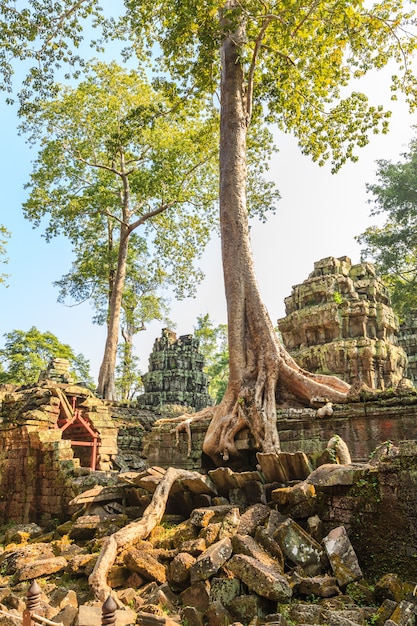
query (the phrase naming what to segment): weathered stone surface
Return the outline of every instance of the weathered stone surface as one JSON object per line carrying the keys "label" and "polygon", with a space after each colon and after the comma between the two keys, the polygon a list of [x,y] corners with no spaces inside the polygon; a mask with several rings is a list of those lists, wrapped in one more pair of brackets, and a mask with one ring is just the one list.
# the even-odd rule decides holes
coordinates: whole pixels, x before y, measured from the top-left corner
{"label": "weathered stone surface", "polygon": [[190,573],[190,569],[197,559],[187,552],[180,552],[171,562],[168,571],[168,579],[171,584],[173,584],[174,588],[183,588],[189,585]]}
{"label": "weathered stone surface", "polygon": [[271,511],[269,506],[259,503],[258,504],[254,504],[246,509],[241,515],[238,530],[238,534],[249,535],[254,535],[258,527],[266,521]]}
{"label": "weathered stone surface", "polygon": [[242,595],[233,599],[228,607],[233,616],[244,624],[248,624],[255,618],[264,618],[267,612],[269,612],[269,603],[265,599],[253,594],[249,594],[245,595]]}
{"label": "weathered stone surface", "polygon": [[286,452],[274,453],[257,453],[257,458],[267,482],[273,482],[286,483],[293,480],[304,480],[309,475],[313,468],[305,453],[301,451],[291,453]]}
{"label": "weathered stone surface", "polygon": [[233,623],[233,617],[225,607],[220,602],[216,600],[209,603],[209,605],[204,615],[206,622],[212,626],[227,626]]}
{"label": "weathered stone surface", "polygon": [[202,580],[191,585],[180,594],[180,598],[184,605],[190,605],[205,612],[209,604],[210,600],[210,582],[207,580]]}
{"label": "weathered stone surface", "polygon": [[354,550],[344,527],[336,527],[322,540],[334,574],[340,586],[343,587],[349,583],[358,580],[363,576]]}
{"label": "weathered stone surface", "polygon": [[377,601],[382,603],[385,599],[393,600],[397,603],[404,599],[404,586],[399,576],[392,573],[388,573],[376,582],[375,587],[374,594]]}
{"label": "weathered stone surface", "polygon": [[248,535],[236,535],[231,539],[234,554],[243,554],[249,556],[270,567],[275,568],[278,573],[283,573],[283,569],[280,562],[262,548],[255,539]]}
{"label": "weathered stone surface", "polygon": [[311,576],[317,575],[323,571],[323,565],[325,561],[325,556],[322,547],[313,539],[293,520],[289,518],[278,527],[273,536],[280,546],[284,554],[296,565],[300,565],[307,574]]}
{"label": "weathered stone surface", "polygon": [[295,601],[290,607],[288,616],[291,623],[300,624],[319,624],[323,622],[323,610],[321,606],[317,604],[296,603]]}
{"label": "weathered stone surface", "polygon": [[237,578],[219,578],[213,577],[211,580],[210,601],[218,601],[227,608],[233,599],[237,597],[241,592],[241,581]]}
{"label": "weathered stone surface", "polygon": [[315,487],[307,481],[303,481],[294,485],[273,490],[271,494],[272,501],[277,502],[280,511],[285,512],[290,512],[292,517],[297,518],[308,518],[315,514],[317,510],[316,496]]}
{"label": "weathered stone surface", "polygon": [[397,606],[392,614],[390,619],[394,621],[400,626],[414,626],[417,621],[417,616],[416,603],[403,600]]}
{"label": "weathered stone surface", "polygon": [[232,505],[226,504],[228,505],[212,506],[214,507],[195,509],[193,510],[190,516],[190,523],[195,526],[201,528],[206,527],[210,523],[222,521],[226,515],[228,513],[233,509]]}
{"label": "weathered stone surface", "polygon": [[232,553],[232,544],[229,537],[225,537],[212,545],[196,559],[190,570],[190,580],[192,584],[202,580],[206,580],[216,573],[224,563],[228,560]]}
{"label": "weathered stone surface", "polygon": [[204,356],[198,351],[199,341],[191,335],[184,335],[178,338],[174,332],[168,329],[163,329],[161,338],[155,340],[152,353],[149,358],[149,368],[147,373],[142,376],[145,393],[138,397],[138,405],[146,409],[158,408],[162,405],[182,405],[197,410],[213,404],[207,391],[207,375],[203,372]]}
{"label": "weathered stone surface", "polygon": [[151,581],[154,580],[160,583],[166,582],[166,567],[158,561],[149,551],[132,548],[124,554],[124,563],[130,570],[138,573],[146,579]]}
{"label": "weathered stone surface", "polygon": [[203,626],[203,614],[194,607],[190,606],[186,606],[181,608],[180,615],[183,624],[184,623],[189,624],[189,626]]}
{"label": "weathered stone surface", "polygon": [[302,577],[296,574],[292,578],[292,583],[299,594],[306,596],[314,596],[324,598],[340,595],[340,590],[338,586],[336,578],[328,576]]}
{"label": "weathered stone surface", "polygon": [[247,555],[235,554],[228,562],[228,567],[233,573],[237,577],[248,586],[248,588],[262,597],[279,602],[286,602],[292,597],[292,591],[287,579],[284,575],[280,574],[276,567],[266,565]]}
{"label": "weathered stone surface", "polygon": [[219,540],[225,537],[231,537],[236,534],[240,523],[240,514],[238,508],[234,508],[225,515],[220,527],[218,536]]}
{"label": "weathered stone surface", "polygon": [[305,482],[315,486],[324,487],[332,487],[336,485],[353,485],[359,480],[365,477],[372,469],[370,465],[366,463],[357,463],[349,465],[327,464],[322,465],[312,472]]}
{"label": "weathered stone surface", "polygon": [[67,565],[67,560],[63,557],[53,557],[55,558],[44,559],[29,563],[26,564],[16,572],[16,579],[20,581],[28,580],[44,576],[47,576],[65,569]]}
{"label": "weathered stone surface", "polygon": [[256,530],[255,537],[255,541],[262,547],[271,555],[272,555],[282,571],[284,571],[284,556],[282,551],[279,545],[267,531],[264,527],[260,527]]}
{"label": "weathered stone surface", "polygon": [[352,265],[348,257],[329,257],[314,263],[314,270],[305,282],[293,287],[291,296],[285,299],[286,317],[278,320],[278,326],[282,334],[284,345],[299,364],[308,371],[335,374],[352,384],[360,382],[371,388],[383,389],[394,386],[402,379],[407,361],[405,351],[397,344],[398,321],[390,305],[389,294],[381,279],[376,276],[374,268],[370,263]]}

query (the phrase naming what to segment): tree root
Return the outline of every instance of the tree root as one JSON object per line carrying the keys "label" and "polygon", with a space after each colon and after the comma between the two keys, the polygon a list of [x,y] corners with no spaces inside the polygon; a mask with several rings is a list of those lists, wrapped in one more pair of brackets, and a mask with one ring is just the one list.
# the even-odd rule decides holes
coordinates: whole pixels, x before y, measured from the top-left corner
{"label": "tree root", "polygon": [[120,552],[128,548],[141,539],[148,537],[151,532],[159,523],[163,517],[171,488],[176,480],[187,479],[194,479],[201,476],[198,472],[178,469],[170,467],[166,472],[154,492],[152,500],[144,512],[142,518],[127,525],[105,539],[93,571],[89,577],[89,584],[94,595],[99,601],[103,602],[113,593],[107,582],[108,573]]}

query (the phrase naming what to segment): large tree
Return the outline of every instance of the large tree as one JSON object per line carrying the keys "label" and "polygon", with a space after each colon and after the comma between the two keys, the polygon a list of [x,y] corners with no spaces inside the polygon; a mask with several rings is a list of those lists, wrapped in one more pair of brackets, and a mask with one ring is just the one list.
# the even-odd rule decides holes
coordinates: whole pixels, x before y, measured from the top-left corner
{"label": "large tree", "polygon": [[296,135],[302,150],[320,163],[331,157],[336,171],[346,159],[356,159],[355,146],[368,143],[368,133],[386,129],[387,115],[380,107],[371,106],[364,94],[347,90],[350,78],[363,76],[371,68],[382,68],[392,57],[403,67],[402,78],[394,77],[393,89],[405,88],[412,100],[415,87],[413,75],[406,65],[417,41],[404,30],[409,20],[400,3],[388,0],[370,5],[360,1],[310,1],[287,5],[274,1],[209,0],[200,4],[159,0],[152,3],[127,0],[130,23],[141,45],[158,42],[162,50],[160,62],[187,86],[191,82],[205,93],[220,85],[220,218],[224,275],[228,314],[229,382],[224,398],[214,412],[204,443],[204,451],[219,465],[238,455],[234,439],[241,429],[250,428],[257,449],[264,451],[280,450],[276,425],[276,404],[289,400],[308,405],[315,396],[338,402],[346,401],[349,386],[333,377],[313,375],[299,368],[280,343],[261,298],[254,270],[247,217],[247,136],[250,123],[265,111],[267,120]]}
{"label": "large tree", "polygon": [[42,370],[46,369],[49,362],[52,358],[63,358],[69,361],[72,374],[78,380],[89,384],[93,383],[89,370],[89,363],[82,354],[75,354],[73,350],[68,344],[63,344],[51,331],[41,332],[35,327],[31,327],[28,331],[14,330],[4,334],[4,346],[0,351],[0,363],[4,370],[0,372],[0,383],[29,384],[36,383]]}
{"label": "large tree", "polygon": [[402,155],[402,160],[395,162],[380,159],[377,163],[377,182],[366,186],[372,197],[371,201],[372,205],[371,216],[384,216],[386,221],[381,225],[372,225],[356,238],[364,247],[361,256],[365,259],[371,259],[390,290],[394,309],[403,318],[412,311],[417,310],[417,139],[410,143],[408,152]]}
{"label": "large tree", "polygon": [[[363,77],[369,70],[383,68],[391,59],[399,66],[399,74],[393,76],[392,91],[404,90],[414,102],[415,82],[409,62],[417,40],[411,31],[413,16],[400,0],[382,0],[373,4],[360,0],[312,0],[287,4],[272,0],[207,0],[203,2],[167,0],[124,0],[127,11],[123,24],[132,40],[131,49],[142,51],[146,45],[151,53],[160,50],[159,67],[182,81],[185,93],[214,94],[220,85],[220,216],[225,287],[227,303],[230,362],[229,384],[223,400],[216,409],[204,445],[205,452],[219,464],[238,454],[233,439],[242,428],[250,428],[259,450],[279,450],[276,422],[276,403],[288,400],[308,404],[315,395],[334,401],[345,401],[349,390],[348,386],[330,377],[309,375],[295,364],[278,340],[260,295],[254,271],[249,236],[247,204],[247,134],[251,124],[263,114],[280,128],[296,134],[302,151],[320,163],[331,158],[336,171],[346,159],[356,159],[355,146],[366,145],[370,132],[386,131],[388,114],[369,103],[365,95],[349,88],[350,79]],[[56,18],[57,4],[44,1],[54,18],[53,28],[69,14],[75,23],[75,11],[98,6],[96,2],[65,3],[65,10]],[[49,43],[57,38],[38,29],[36,33],[46,44],[40,48],[40,60],[51,68],[45,49],[53,55]],[[27,18],[31,25],[36,11]],[[10,10],[11,0],[2,0]],[[23,31],[16,31],[18,41]],[[40,8],[36,1],[37,16]]]}
{"label": "large tree", "polygon": [[[127,271],[137,264],[141,246],[146,253],[151,246],[160,266],[169,266],[179,292],[193,289],[198,275],[192,269],[192,261],[201,255],[213,224],[216,201],[217,168],[214,119],[191,98],[185,103],[178,98],[173,87],[162,82],[158,87],[151,87],[139,72],[124,70],[116,65],[96,64],[76,88],[63,88],[54,100],[41,102],[36,109],[27,112],[23,128],[41,143],[29,185],[30,195],[24,206],[25,215],[37,225],[46,217],[46,238],[64,233],[71,241],[77,254],[70,281],[61,281],[61,292],[69,290],[81,297],[90,290],[92,282],[100,287],[92,293],[96,301],[103,295],[103,277],[106,275],[109,305],[106,311],[107,337],[98,383],[98,393],[109,399],[115,399],[115,369],[123,300],[128,298],[125,288]],[[131,238],[140,228],[142,237]]]}

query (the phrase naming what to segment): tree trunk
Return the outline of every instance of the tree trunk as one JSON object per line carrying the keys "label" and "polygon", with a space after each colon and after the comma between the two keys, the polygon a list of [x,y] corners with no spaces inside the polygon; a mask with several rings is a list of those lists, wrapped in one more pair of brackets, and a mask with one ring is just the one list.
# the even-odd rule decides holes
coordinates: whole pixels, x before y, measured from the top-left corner
{"label": "tree trunk", "polygon": [[175,481],[181,479],[194,479],[201,476],[196,472],[172,468],[169,468],[155,490],[151,502],[145,510],[141,519],[131,523],[105,538],[97,561],[88,581],[95,597],[103,603],[112,591],[107,582],[107,576],[118,555],[122,550],[126,550],[141,539],[145,539],[162,519],[171,488]]}
{"label": "tree trunk", "polygon": [[110,299],[109,316],[107,328],[107,336],[103,358],[99,373],[97,391],[98,394],[108,400],[116,400],[115,379],[115,371],[117,354],[118,338],[120,323],[122,299],[125,281],[130,230],[125,224],[121,224],[120,239],[117,266]]}
{"label": "tree trunk", "polygon": [[229,364],[229,382],[224,398],[215,410],[214,415],[207,432],[203,450],[218,466],[239,455],[235,443],[236,434],[247,427],[251,432],[256,448],[264,452],[279,451],[280,447],[276,424],[276,400],[289,394],[302,404],[308,404],[313,396],[321,396],[333,402],[344,402],[350,386],[331,376],[315,376],[299,368],[280,343],[261,298],[255,274],[249,232],[246,198],[246,143],[249,120],[247,108],[245,82],[239,52],[245,41],[245,25],[242,16],[240,22],[224,40],[221,51],[220,192],[220,220],[223,266],[228,318]]}

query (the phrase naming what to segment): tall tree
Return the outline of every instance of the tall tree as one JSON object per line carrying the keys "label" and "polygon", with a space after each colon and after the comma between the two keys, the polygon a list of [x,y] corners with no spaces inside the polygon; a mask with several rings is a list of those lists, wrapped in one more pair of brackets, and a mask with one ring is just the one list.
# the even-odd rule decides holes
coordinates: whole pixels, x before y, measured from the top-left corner
{"label": "tall tree", "polygon": [[46,369],[49,362],[52,358],[60,358],[69,359],[71,371],[77,380],[92,384],[92,380],[89,370],[89,363],[82,354],[75,354],[73,350],[68,344],[64,344],[52,333],[48,331],[42,333],[35,327],[31,327],[28,331],[14,330],[4,334],[4,346],[0,351],[0,363],[3,367],[3,371],[0,371],[0,383],[25,384],[36,383],[42,370]]}
{"label": "tall tree", "polygon": [[372,260],[390,290],[394,309],[401,317],[405,317],[409,312],[417,310],[417,140],[415,139],[410,143],[408,152],[402,155],[402,160],[395,162],[380,159],[377,163],[377,183],[367,185],[367,190],[372,196],[372,205],[371,216],[385,216],[385,222],[380,226],[375,225],[366,229],[357,239],[364,247],[361,255],[364,260]]}
{"label": "tall tree", "polygon": [[[162,52],[159,62],[187,85],[192,83],[203,92],[213,91],[220,80],[220,216],[223,266],[228,313],[229,381],[225,396],[214,412],[204,443],[204,450],[218,465],[238,456],[234,438],[242,428],[249,428],[257,448],[263,451],[280,450],[276,425],[276,404],[289,400],[308,405],[314,396],[345,402],[350,388],[333,377],[312,375],[300,369],[280,343],[261,298],[254,270],[247,217],[247,135],[250,124],[265,110],[267,120],[296,135],[302,150],[320,163],[330,158],[336,171],[347,159],[356,159],[355,147],[367,144],[369,132],[385,131],[388,115],[379,107],[370,106],[365,95],[354,90],[343,98],[350,78],[363,76],[369,69],[382,67],[393,57],[403,69],[416,45],[416,39],[405,30],[410,17],[397,1],[386,0],[370,5],[360,0],[310,1],[287,5],[274,1],[209,0],[203,3],[157,0],[151,4],[144,1],[126,0],[129,20],[141,46],[159,44]],[[403,88],[413,100],[416,83],[407,64],[401,78],[394,77],[393,90]]]}
{"label": "tall tree", "polygon": [[[40,141],[41,146],[29,184],[30,195],[24,206],[25,215],[38,225],[47,216],[46,238],[63,233],[72,241],[77,254],[75,270],[61,282],[61,289],[82,297],[106,275],[109,305],[106,311],[107,337],[98,383],[98,393],[109,399],[115,399],[114,377],[119,333],[127,270],[131,268],[139,282],[137,267],[139,253],[146,254],[151,246],[158,260],[154,282],[161,266],[169,267],[178,291],[187,292],[194,288],[198,275],[192,268],[193,261],[201,255],[213,224],[217,182],[216,137],[213,116],[203,115],[198,104],[190,98],[186,104],[179,100],[172,86],[160,83],[158,88],[150,86],[140,74],[123,70],[117,65],[96,64],[77,88],[63,88],[58,97],[44,102],[33,112],[28,112],[23,128],[32,132],[32,138]],[[141,229],[142,236],[132,240],[133,232]],[[103,289],[93,292],[96,299],[104,295]],[[131,307],[134,291],[130,290],[130,303]]]}

